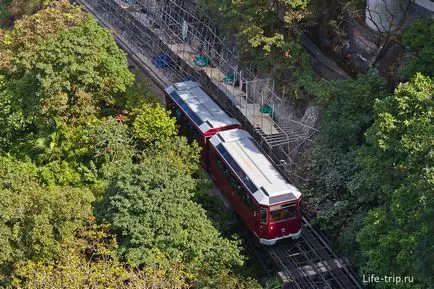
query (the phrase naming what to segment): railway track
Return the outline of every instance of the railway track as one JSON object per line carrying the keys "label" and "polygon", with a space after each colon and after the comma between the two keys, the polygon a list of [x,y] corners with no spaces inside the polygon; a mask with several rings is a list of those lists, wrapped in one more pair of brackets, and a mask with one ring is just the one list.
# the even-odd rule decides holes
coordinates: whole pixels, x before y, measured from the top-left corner
{"label": "railway track", "polygon": [[[360,289],[364,288],[358,280],[357,275],[352,268],[350,263],[346,259],[338,257],[333,251],[325,238],[313,228],[306,218],[303,218],[303,228],[301,236],[298,240],[283,240],[278,242],[273,246],[258,246],[252,242],[253,238],[245,229],[241,231],[246,237],[246,242],[251,251],[268,276],[272,271],[264,260],[264,252],[270,256],[279,270],[279,274],[281,278],[285,283],[284,288],[305,289]],[[147,74],[163,89],[170,84],[170,81],[166,78],[164,74],[153,66],[150,60],[136,50],[135,44],[125,39],[120,31],[100,15],[96,11],[87,1],[81,0],[75,0],[75,2],[81,5],[94,16],[101,25],[110,29],[118,45],[128,54],[131,59],[141,70]]]}
{"label": "railway track", "polygon": [[364,288],[358,280],[357,277],[348,260],[338,257],[333,251],[324,237],[319,234],[311,225],[306,218],[303,217],[302,236],[297,240],[286,240],[279,242],[274,246],[266,247],[267,251],[282,271],[278,273],[287,285],[285,288],[304,289],[360,289]]}
{"label": "railway track", "polygon": [[274,277],[278,269],[277,265],[266,250],[264,250],[265,247],[257,242],[256,238],[248,228],[244,224],[240,224],[238,232],[240,232],[242,236],[245,241],[245,245],[248,252],[250,256],[256,260],[256,262],[261,268],[267,277]]}

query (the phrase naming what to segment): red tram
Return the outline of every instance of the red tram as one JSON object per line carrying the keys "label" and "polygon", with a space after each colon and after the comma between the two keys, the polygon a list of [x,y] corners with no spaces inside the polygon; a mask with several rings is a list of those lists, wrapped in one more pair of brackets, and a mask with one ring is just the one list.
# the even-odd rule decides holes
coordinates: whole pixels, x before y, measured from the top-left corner
{"label": "red tram", "polygon": [[209,155],[208,151],[209,147],[208,140],[216,133],[220,131],[241,127],[240,123],[235,119],[231,117],[218,106],[202,89],[196,82],[190,81],[184,81],[165,88],[165,93],[166,109],[171,112],[173,116],[175,116],[180,127],[180,133],[185,136],[190,141],[196,140],[202,148],[201,157],[201,161],[205,168],[209,168]]}
{"label": "red tram", "polygon": [[287,182],[276,169],[266,156],[262,153],[248,133],[240,128],[240,124],[228,115],[194,82],[186,81],[166,88],[166,106],[176,117],[180,126],[180,132],[190,140],[196,139],[202,148],[202,163],[215,180],[217,185],[249,228],[258,238],[261,244],[273,245],[277,240],[287,238],[299,238],[301,231],[301,213],[300,209],[301,193],[297,188]]}

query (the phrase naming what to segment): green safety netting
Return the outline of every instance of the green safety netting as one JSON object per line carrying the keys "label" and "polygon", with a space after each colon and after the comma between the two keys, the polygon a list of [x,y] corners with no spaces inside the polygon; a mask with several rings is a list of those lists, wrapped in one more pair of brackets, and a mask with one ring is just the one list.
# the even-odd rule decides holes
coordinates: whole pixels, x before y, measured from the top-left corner
{"label": "green safety netting", "polygon": [[194,61],[194,63],[199,66],[202,67],[208,65],[209,60],[207,56],[203,56],[199,53],[195,56]]}
{"label": "green safety netting", "polygon": [[269,114],[271,117],[273,113],[273,111],[272,107],[268,106],[270,105],[264,105],[258,110],[262,113]]}
{"label": "green safety netting", "polygon": [[234,73],[230,73],[228,74],[223,78],[223,82],[226,84],[229,84],[227,83],[233,82],[234,78],[235,78],[235,74]]}

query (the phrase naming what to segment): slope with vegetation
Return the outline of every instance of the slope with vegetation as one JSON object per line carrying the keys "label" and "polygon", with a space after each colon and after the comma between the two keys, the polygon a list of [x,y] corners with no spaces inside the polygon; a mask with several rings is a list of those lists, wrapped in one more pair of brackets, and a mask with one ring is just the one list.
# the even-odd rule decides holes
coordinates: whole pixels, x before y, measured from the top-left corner
{"label": "slope with vegetation", "polygon": [[244,260],[238,240],[222,236],[214,226],[203,207],[195,201],[207,185],[198,168],[198,144],[189,144],[185,138],[178,137],[174,119],[151,97],[146,85],[135,83],[133,74],[128,71],[126,55],[117,47],[109,32],[98,25],[90,15],[66,1],[52,1],[35,6],[43,9],[31,15],[15,21],[13,27],[1,31],[0,52],[0,286],[14,288],[192,288],[259,288],[257,281],[240,275]]}
{"label": "slope with vegetation", "polygon": [[[315,103],[319,108],[321,116],[319,127],[321,131],[312,147],[305,153],[298,172],[308,178],[304,193],[310,208],[315,214],[314,223],[327,232],[338,248],[346,253],[363,274],[412,276],[415,281],[400,284],[382,283],[370,284],[377,288],[432,288],[434,272],[434,148],[433,55],[434,24],[432,20],[417,20],[395,37],[402,37],[402,44],[407,47],[407,57],[401,67],[402,78],[408,80],[390,91],[384,78],[375,71],[371,70],[350,80],[325,82],[315,79],[309,67],[309,63],[297,40],[298,34],[310,25],[316,26],[326,7],[337,1],[250,1],[200,1],[202,9],[215,20],[221,33],[235,39],[235,46],[241,60],[255,68],[256,72],[275,77],[278,90],[287,85],[287,96],[293,100]],[[342,4],[349,10],[352,6],[363,7],[363,1],[350,1]]]}

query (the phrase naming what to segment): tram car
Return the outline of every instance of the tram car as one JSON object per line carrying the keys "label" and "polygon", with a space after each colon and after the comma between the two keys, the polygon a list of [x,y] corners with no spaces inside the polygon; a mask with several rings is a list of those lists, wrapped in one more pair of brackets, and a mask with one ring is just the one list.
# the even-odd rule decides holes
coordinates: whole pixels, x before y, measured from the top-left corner
{"label": "tram car", "polygon": [[166,109],[171,112],[172,116],[175,116],[180,127],[180,133],[188,138],[189,142],[196,140],[202,148],[201,155],[201,161],[204,167],[208,169],[210,160],[208,151],[209,149],[209,139],[216,133],[220,131],[241,127],[240,123],[235,119],[231,117],[216,104],[211,98],[196,82],[190,81],[186,81],[174,84],[165,89],[165,95]]}
{"label": "tram car", "polygon": [[287,182],[269,160],[261,151],[247,132],[241,129],[239,122],[232,118],[207,95],[197,83],[190,81],[177,83],[165,89],[166,93],[166,108],[174,114],[180,126],[180,133],[186,136],[190,141],[196,140],[202,148],[201,159],[205,168],[210,174],[221,191],[247,226],[256,236],[261,244],[272,245],[282,238],[299,238],[301,231],[301,212],[300,208],[301,194],[297,188]]}

